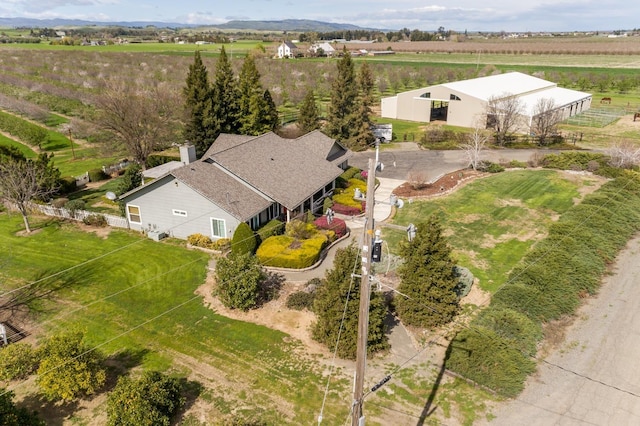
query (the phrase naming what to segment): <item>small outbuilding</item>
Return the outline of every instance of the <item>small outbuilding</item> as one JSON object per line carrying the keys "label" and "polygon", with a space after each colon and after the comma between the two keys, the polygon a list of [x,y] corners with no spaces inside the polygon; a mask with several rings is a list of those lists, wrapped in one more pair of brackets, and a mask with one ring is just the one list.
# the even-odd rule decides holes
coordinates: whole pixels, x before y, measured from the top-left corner
{"label": "small outbuilding", "polygon": [[590,109],[592,95],[584,92],[558,87],[556,83],[518,72],[507,73],[430,86],[401,93],[381,100],[381,117],[421,122],[443,121],[450,125],[473,128],[480,123],[486,123],[489,101],[517,97],[522,106],[522,119],[519,131],[523,133],[529,132],[538,105],[543,99],[552,100],[553,108],[559,112],[562,120]]}

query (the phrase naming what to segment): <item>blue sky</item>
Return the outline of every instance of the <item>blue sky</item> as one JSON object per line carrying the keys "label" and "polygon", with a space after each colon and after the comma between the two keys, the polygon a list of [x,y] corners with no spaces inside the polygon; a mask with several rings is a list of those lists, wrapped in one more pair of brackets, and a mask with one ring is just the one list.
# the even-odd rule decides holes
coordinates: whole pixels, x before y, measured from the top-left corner
{"label": "blue sky", "polygon": [[236,0],[232,1],[156,0],[0,0],[0,18],[21,17],[43,19],[58,18],[81,19],[99,21],[154,21],[195,24],[218,24],[237,19],[254,20],[308,19],[339,23],[349,23],[364,27],[387,29],[399,29],[404,27],[429,31],[436,30],[440,26],[458,31],[554,31],[630,29],[640,27],[640,0],[473,0],[383,0]]}

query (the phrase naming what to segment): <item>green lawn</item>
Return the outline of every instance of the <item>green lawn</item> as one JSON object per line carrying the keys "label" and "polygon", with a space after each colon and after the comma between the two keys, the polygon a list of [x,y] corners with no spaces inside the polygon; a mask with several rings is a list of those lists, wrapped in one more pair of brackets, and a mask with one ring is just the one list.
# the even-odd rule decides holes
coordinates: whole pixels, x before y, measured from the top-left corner
{"label": "green lawn", "polygon": [[[397,211],[392,223],[406,226],[410,223],[418,224],[431,214],[436,214],[442,219],[458,263],[469,268],[480,281],[480,285],[484,290],[493,291],[503,283],[508,273],[536,241],[545,236],[550,223],[580,198],[579,187],[588,184],[587,177],[571,180],[564,179],[557,171],[543,170],[523,170],[506,172],[479,179],[447,197],[404,204],[404,208]],[[399,240],[406,238],[406,233],[383,227],[383,233],[392,251],[396,251]]]}
{"label": "green lawn", "polygon": [[[281,332],[264,327],[226,318],[203,306],[203,299],[193,293],[204,281],[208,256],[199,251],[186,250],[181,244],[170,241],[159,243],[125,231],[114,231],[106,238],[80,231],[71,225],[49,220],[34,220],[35,233],[29,236],[20,236],[15,233],[23,227],[20,216],[3,213],[0,217],[0,252],[3,258],[3,267],[0,273],[0,292],[57,273],[56,277],[42,281],[38,285],[58,284],[64,286],[50,298],[34,304],[40,313],[36,319],[40,327],[27,330],[34,335],[47,334],[61,328],[78,326],[87,331],[88,342],[116,360],[134,358],[145,369],[170,370],[185,376],[193,367],[174,359],[188,359],[197,364],[207,365],[212,375],[206,394],[215,401],[211,408],[212,415],[222,415],[240,404],[254,418],[260,418],[269,424],[310,424],[315,421],[323,396],[325,381],[321,374],[323,367],[296,351],[297,343]],[[332,425],[347,416],[348,407],[343,398],[350,390],[344,379],[333,381],[325,418]],[[289,408],[282,412],[284,400]]]}

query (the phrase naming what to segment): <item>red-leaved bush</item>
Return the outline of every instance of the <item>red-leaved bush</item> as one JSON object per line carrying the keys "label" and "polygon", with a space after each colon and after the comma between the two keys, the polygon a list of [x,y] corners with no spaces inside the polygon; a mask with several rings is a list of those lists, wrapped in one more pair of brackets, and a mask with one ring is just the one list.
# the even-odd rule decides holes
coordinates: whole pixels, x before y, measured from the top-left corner
{"label": "red-leaved bush", "polygon": [[314,221],[314,225],[319,229],[328,230],[335,232],[337,239],[342,237],[347,234],[347,229],[345,221],[341,219],[334,217],[330,224],[327,221],[327,216],[321,216]]}
{"label": "red-leaved bush", "polygon": [[344,204],[335,203],[334,204],[331,208],[336,213],[352,216],[358,215],[362,213],[362,209],[358,209],[357,207],[342,205]]}

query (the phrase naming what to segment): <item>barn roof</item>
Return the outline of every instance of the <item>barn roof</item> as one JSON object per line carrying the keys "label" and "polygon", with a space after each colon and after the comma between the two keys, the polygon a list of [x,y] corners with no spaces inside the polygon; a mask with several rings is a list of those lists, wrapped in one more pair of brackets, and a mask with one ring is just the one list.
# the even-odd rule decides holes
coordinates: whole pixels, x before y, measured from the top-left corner
{"label": "barn roof", "polygon": [[511,72],[507,73],[441,84],[441,86],[462,93],[466,94],[485,101],[494,96],[500,96],[501,94],[522,95],[536,91],[558,87],[555,83],[551,82],[532,76],[518,72]]}

